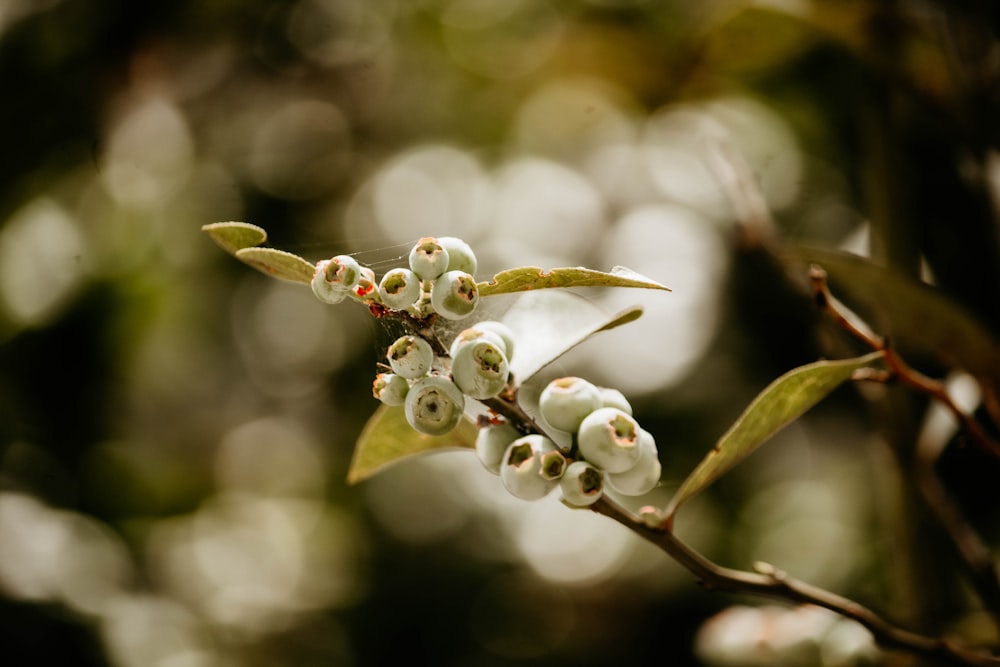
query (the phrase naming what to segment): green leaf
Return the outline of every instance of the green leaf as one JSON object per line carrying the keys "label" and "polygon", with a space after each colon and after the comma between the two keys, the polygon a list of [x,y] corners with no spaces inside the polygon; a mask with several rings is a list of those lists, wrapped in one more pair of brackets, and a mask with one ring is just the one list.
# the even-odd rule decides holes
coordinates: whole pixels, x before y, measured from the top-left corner
{"label": "green leaf", "polygon": [[800,416],[851,377],[856,370],[869,366],[884,355],[880,351],[853,359],[815,362],[792,370],[778,378],[761,392],[678,489],[666,511],[668,526],[681,505],[708,486],[749,455],[781,429]]}
{"label": "green leaf", "polygon": [[267,274],[281,279],[299,283],[310,284],[315,272],[315,266],[303,258],[291,253],[271,248],[249,247],[236,251],[235,256],[247,264]]}
{"label": "green leaf", "polygon": [[241,249],[258,246],[264,243],[267,237],[265,230],[255,225],[242,222],[218,222],[204,225],[201,229],[207,233],[217,244],[227,252],[234,255]]}
{"label": "green leaf", "polygon": [[474,448],[477,428],[469,419],[463,419],[455,430],[443,436],[427,436],[416,431],[406,422],[404,407],[390,407],[382,405],[378,408],[364,428],[357,442],[347,476],[347,483],[354,484],[369,478],[390,464],[418,455],[443,450],[459,448]]}
{"label": "green leaf", "polygon": [[520,267],[503,271],[495,275],[492,281],[478,283],[480,296],[489,296],[549,288],[588,287],[621,287],[644,288],[671,291],[661,284],[623,267],[614,267],[611,272],[604,272],[578,267],[557,268],[546,271],[538,267]]}
{"label": "green leaf", "polygon": [[982,380],[988,380],[996,388],[1000,388],[1000,343],[972,316],[938,290],[926,284],[914,281],[864,258],[840,252],[799,246],[786,249],[782,259],[795,264],[814,263],[826,270],[833,295],[855,310],[880,334],[887,335],[904,355],[914,354],[931,356],[946,367],[963,369]]}
{"label": "green leaf", "polygon": [[511,328],[517,341],[516,352],[510,361],[510,369],[516,381],[521,384],[574,347],[601,331],[609,330],[638,319],[644,310],[639,306],[633,306],[615,313],[611,313],[575,293],[557,291],[544,292],[528,292],[519,296],[500,320]]}

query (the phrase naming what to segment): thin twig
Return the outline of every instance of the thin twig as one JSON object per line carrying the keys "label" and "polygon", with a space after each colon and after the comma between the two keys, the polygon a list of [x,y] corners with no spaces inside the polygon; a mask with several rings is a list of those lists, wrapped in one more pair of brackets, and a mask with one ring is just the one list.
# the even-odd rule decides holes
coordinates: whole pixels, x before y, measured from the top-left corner
{"label": "thin twig", "polygon": [[[923,456],[914,463],[914,476],[918,490],[924,502],[948,535],[973,585],[985,607],[991,611],[995,622],[1000,626],[1000,576],[989,548],[982,538],[966,519],[960,508],[942,484],[933,469],[934,459]],[[953,414],[973,441],[985,451],[997,455],[1000,448],[977,421],[960,409],[941,383],[910,367],[884,338],[873,334],[864,323],[851,318],[829,291],[825,270],[815,265],[810,268],[810,278],[815,302],[843,328],[872,349],[883,351],[889,373],[872,373],[858,376],[854,379],[887,382],[894,379],[937,400]]]}
{"label": "thin twig", "polygon": [[658,547],[697,577],[704,588],[711,591],[728,591],[759,595],[796,603],[807,603],[823,607],[858,622],[869,630],[878,644],[887,649],[900,649],[941,660],[947,664],[978,667],[1000,667],[1000,659],[962,647],[946,639],[926,636],[899,628],[869,609],[856,602],[790,577],[783,572],[766,564],[757,564],[758,572],[748,572],[719,566],[706,558],[660,526],[650,525],[605,496],[591,506],[593,510],[618,522]]}
{"label": "thin twig", "polygon": [[[854,320],[847,316],[844,309],[829,291],[825,270],[813,264],[810,268],[810,278],[815,302],[844,329],[873,350],[885,352],[884,360],[889,368],[892,378],[907,386],[923,393],[941,403],[958,420],[973,443],[992,456],[1000,458],[1000,445],[985,430],[980,423],[958,406],[940,382],[929,377],[908,365],[886,339],[873,333],[861,322]],[[874,377],[864,379],[878,379]]]}

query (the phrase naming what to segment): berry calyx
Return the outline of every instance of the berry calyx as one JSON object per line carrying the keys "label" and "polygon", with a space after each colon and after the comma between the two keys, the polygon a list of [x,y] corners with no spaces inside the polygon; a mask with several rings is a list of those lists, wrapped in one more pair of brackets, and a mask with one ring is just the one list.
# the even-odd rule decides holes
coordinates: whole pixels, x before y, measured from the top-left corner
{"label": "berry calyx", "polygon": [[539,399],[539,410],[543,419],[556,429],[568,432],[574,432],[579,428],[585,417],[601,406],[601,395],[597,387],[588,381],[578,377],[564,377],[551,381],[543,390]]}
{"label": "berry calyx", "polygon": [[608,482],[611,487],[625,495],[636,496],[645,494],[652,490],[660,482],[661,468],[654,437],[647,431],[640,429],[639,438],[640,455],[635,465],[623,472],[608,474]]}
{"label": "berry calyx", "polygon": [[434,280],[440,276],[448,270],[449,258],[448,251],[433,237],[422,237],[411,250],[408,257],[410,269],[422,280]]}
{"label": "berry calyx", "polygon": [[464,396],[451,380],[441,376],[432,375],[423,378],[414,383],[408,391],[404,405],[406,419],[410,426],[421,433],[433,436],[446,434],[455,428],[463,417],[464,407]]}
{"label": "berry calyx", "polygon": [[452,376],[454,381],[464,394],[476,399],[485,399],[497,396],[506,386],[509,373],[509,367],[506,357],[498,345],[486,338],[459,346],[452,361]]}
{"label": "berry calyx", "polygon": [[407,379],[416,379],[428,374],[434,360],[434,353],[429,343],[424,339],[414,335],[406,335],[396,339],[388,349],[386,355],[390,366],[395,374]]}
{"label": "berry calyx", "polygon": [[380,373],[375,378],[372,389],[373,396],[384,404],[390,406],[396,406],[403,405],[409,389],[409,385],[406,379],[393,373]]}
{"label": "berry calyx", "polygon": [[582,507],[588,506],[596,502],[603,494],[603,481],[604,475],[602,471],[585,461],[574,461],[566,469],[560,481],[560,487],[564,500],[571,505]]}
{"label": "berry calyx", "polygon": [[542,455],[556,450],[554,443],[543,435],[533,434],[516,439],[506,450],[500,469],[501,481],[512,495],[525,500],[538,500],[548,494],[557,483],[542,476]]}
{"label": "berry calyx", "polygon": [[470,329],[496,335],[503,341],[505,354],[509,362],[513,357],[515,346],[514,336],[512,330],[506,325],[498,321],[490,320],[484,320],[473,325]]}
{"label": "berry calyx", "polygon": [[479,297],[478,287],[474,279],[470,274],[460,271],[448,271],[434,281],[431,291],[431,303],[434,310],[442,316],[448,319],[455,320],[462,319],[470,315],[478,305]]}
{"label": "berry calyx", "polygon": [[638,462],[641,452],[639,441],[640,428],[632,417],[618,408],[604,407],[592,412],[582,420],[578,433],[578,445],[583,458],[609,473],[626,472]]}
{"label": "berry calyx", "polygon": [[361,277],[361,267],[355,259],[346,255],[339,255],[327,260],[323,260],[317,263],[315,272],[310,284],[315,295],[322,301],[333,304],[343,301],[358,283]]}
{"label": "berry calyx", "polygon": [[378,290],[383,304],[394,310],[404,310],[417,302],[421,294],[420,280],[412,270],[403,268],[395,268],[384,274],[379,284]]}

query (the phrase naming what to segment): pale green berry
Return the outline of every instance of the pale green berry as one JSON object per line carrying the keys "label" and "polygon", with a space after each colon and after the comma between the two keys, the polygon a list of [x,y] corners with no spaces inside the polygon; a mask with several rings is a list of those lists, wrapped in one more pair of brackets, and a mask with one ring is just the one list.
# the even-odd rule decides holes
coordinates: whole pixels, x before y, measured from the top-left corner
{"label": "pale green berry", "polygon": [[520,433],[509,423],[504,423],[486,426],[479,429],[476,438],[475,447],[478,458],[489,471],[498,475],[505,451],[513,441],[520,437]]}
{"label": "pale green berry", "polygon": [[545,496],[556,486],[557,482],[545,478],[542,474],[542,455],[556,450],[554,443],[543,435],[532,434],[520,437],[509,445],[504,455],[500,470],[501,481],[511,494],[524,500],[537,500]]}
{"label": "pale green berry", "polygon": [[394,373],[406,379],[416,379],[428,374],[434,360],[434,353],[429,343],[421,337],[413,335],[405,335],[394,341],[387,351],[387,360]]}
{"label": "pale green berry", "polygon": [[357,285],[350,291],[350,295],[363,303],[369,304],[382,301],[378,292],[378,286],[375,281],[375,275],[373,270],[369,267],[365,266],[361,266],[360,271],[360,276]]}
{"label": "pale green berry", "polygon": [[506,386],[509,374],[508,362],[501,348],[490,340],[482,339],[459,346],[453,359],[451,371],[453,380],[463,393],[475,399],[485,399],[497,396]]}
{"label": "pale green berry", "polygon": [[329,304],[341,303],[350,293],[350,289],[339,282],[335,281],[332,282],[327,280],[326,269],[332,260],[321,260],[317,265],[310,284],[314,294],[319,300]]}
{"label": "pale green berry", "polygon": [[380,281],[378,290],[383,304],[394,310],[403,310],[415,304],[418,300],[421,294],[420,280],[414,272],[405,268],[395,268],[387,272]]}
{"label": "pale green berry", "polygon": [[574,461],[566,469],[560,481],[560,487],[564,500],[571,505],[583,507],[595,503],[603,494],[603,484],[604,472],[585,461]]}
{"label": "pale green berry", "polygon": [[431,291],[431,303],[435,312],[448,319],[455,320],[462,319],[470,315],[478,305],[479,297],[478,287],[474,279],[470,274],[459,271],[449,271],[434,281]]}
{"label": "pale green berry", "polygon": [[576,432],[585,417],[601,406],[601,398],[599,388],[582,378],[570,376],[553,380],[544,388],[539,398],[539,410],[544,420],[554,428],[568,432]]}
{"label": "pale green berry", "polygon": [[393,373],[379,373],[374,380],[372,390],[373,396],[384,404],[390,406],[396,406],[403,405],[409,389],[409,385],[406,379]]}
{"label": "pale green berry", "polygon": [[414,382],[407,394],[404,405],[407,422],[417,431],[432,436],[443,435],[454,429],[462,419],[464,410],[464,396],[451,380],[441,376],[431,375]]}
{"label": "pale green berry", "polygon": [[601,397],[601,407],[615,407],[630,415],[633,415],[633,410],[631,405],[622,392],[616,389],[604,387],[600,387],[599,390]]}
{"label": "pale green berry", "polygon": [[640,453],[638,461],[629,469],[623,472],[608,474],[608,481],[610,486],[624,495],[635,496],[642,495],[654,489],[659,482],[662,470],[658,455],[654,437],[647,431],[640,429],[639,438],[639,447]]}
{"label": "pale green berry", "polygon": [[639,441],[640,428],[635,420],[629,415],[617,408],[603,407],[592,412],[584,418],[579,428],[577,439],[580,452],[585,459],[596,466],[610,473],[623,472],[630,469],[638,462],[641,452]]}
{"label": "pale green berry", "polygon": [[424,237],[419,240],[410,252],[408,257],[410,269],[422,280],[434,280],[447,271],[449,262],[449,253],[434,237]]}
{"label": "pale green berry", "polygon": [[456,356],[460,347],[470,342],[482,340],[488,340],[502,349],[509,360],[509,355],[506,354],[506,347],[502,338],[494,333],[480,329],[476,327],[470,327],[460,332],[453,340],[450,346],[449,352],[449,356],[453,358]]}
{"label": "pale green berry", "polygon": [[478,266],[477,259],[470,246],[464,241],[455,237],[446,236],[437,238],[438,243],[447,251],[449,260],[446,271],[458,270],[475,275]]}
{"label": "pale green berry", "polygon": [[508,361],[512,360],[514,352],[515,346],[514,336],[512,330],[506,325],[500,322],[491,320],[486,320],[476,323],[471,329],[492,333],[498,336],[503,340],[505,347],[505,351]]}

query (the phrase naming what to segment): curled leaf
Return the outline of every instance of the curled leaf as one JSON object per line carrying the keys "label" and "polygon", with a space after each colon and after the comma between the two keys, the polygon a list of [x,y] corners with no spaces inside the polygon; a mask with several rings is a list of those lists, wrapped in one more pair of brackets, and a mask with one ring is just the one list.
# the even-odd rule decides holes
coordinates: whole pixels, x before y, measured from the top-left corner
{"label": "curled leaf", "polygon": [[653,289],[671,291],[667,287],[642,275],[623,267],[614,267],[610,273],[579,267],[556,268],[547,271],[538,267],[520,267],[498,272],[491,281],[478,284],[480,296],[489,296],[549,288],[588,287],[627,287]]}
{"label": "curled leaf", "polygon": [[463,419],[455,429],[446,435],[430,436],[419,433],[409,425],[402,407],[390,407],[382,405],[378,408],[366,424],[357,442],[347,476],[348,483],[353,484],[364,481],[389,465],[417,455],[448,449],[475,447],[476,427],[469,419]]}
{"label": "curled leaf", "polygon": [[205,232],[222,248],[227,252],[234,255],[241,249],[258,246],[264,243],[267,238],[265,230],[253,224],[242,222],[218,222],[204,225],[200,228]]}
{"label": "curled leaf", "polygon": [[666,513],[668,526],[682,504],[700,492],[749,455],[781,429],[801,415],[829,394],[858,370],[869,366],[884,355],[879,351],[861,357],[835,361],[820,361],[791,370],[774,381],[760,393],[682,484],[672,499]]}
{"label": "curled leaf", "polygon": [[502,318],[503,323],[512,329],[518,342],[517,352],[510,361],[510,370],[520,384],[574,347],[601,331],[609,330],[638,319],[643,311],[641,306],[633,306],[615,313],[611,313],[578,295],[568,292],[553,291],[549,292],[530,292],[520,295]]}
{"label": "curled leaf", "polygon": [[247,264],[269,275],[285,280],[309,285],[315,272],[315,266],[303,258],[291,253],[271,248],[247,247],[234,252],[236,257]]}

